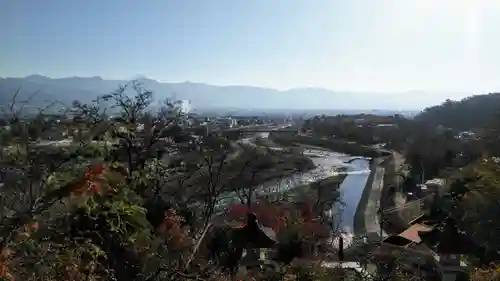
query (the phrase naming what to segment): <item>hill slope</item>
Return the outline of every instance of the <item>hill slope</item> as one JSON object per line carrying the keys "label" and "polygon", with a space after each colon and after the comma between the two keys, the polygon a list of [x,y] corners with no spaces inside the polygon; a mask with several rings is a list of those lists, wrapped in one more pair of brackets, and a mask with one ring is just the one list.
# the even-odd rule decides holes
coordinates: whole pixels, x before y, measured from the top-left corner
{"label": "hill slope", "polygon": [[439,105],[427,108],[414,119],[433,125],[441,125],[445,127],[461,130],[468,130],[478,128],[484,128],[493,125],[499,124],[500,120],[500,93],[493,93],[485,95],[479,95],[468,97],[459,101],[453,101],[449,100]]}

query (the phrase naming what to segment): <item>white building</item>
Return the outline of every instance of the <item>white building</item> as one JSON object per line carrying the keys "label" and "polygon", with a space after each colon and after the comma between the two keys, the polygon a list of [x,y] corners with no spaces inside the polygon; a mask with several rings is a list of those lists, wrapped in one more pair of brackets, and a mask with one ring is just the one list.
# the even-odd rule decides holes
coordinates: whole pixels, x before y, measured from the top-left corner
{"label": "white building", "polygon": [[181,100],[180,103],[180,109],[181,113],[186,114],[188,114],[191,110],[191,101],[189,100]]}

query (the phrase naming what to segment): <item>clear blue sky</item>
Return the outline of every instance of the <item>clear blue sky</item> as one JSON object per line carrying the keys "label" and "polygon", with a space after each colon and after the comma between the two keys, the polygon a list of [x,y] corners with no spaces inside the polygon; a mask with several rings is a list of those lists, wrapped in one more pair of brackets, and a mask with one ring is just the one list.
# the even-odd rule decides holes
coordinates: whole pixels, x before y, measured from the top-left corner
{"label": "clear blue sky", "polygon": [[194,81],[221,85],[240,84],[264,86],[282,89],[307,86],[313,86],[339,90],[384,91],[403,91],[420,89],[432,91],[463,92],[500,91],[500,1],[493,0],[190,0],[4,0],[0,2],[0,77],[17,77],[36,73],[53,77],[80,76],[101,76],[105,78],[129,79],[138,74],[162,81]]}

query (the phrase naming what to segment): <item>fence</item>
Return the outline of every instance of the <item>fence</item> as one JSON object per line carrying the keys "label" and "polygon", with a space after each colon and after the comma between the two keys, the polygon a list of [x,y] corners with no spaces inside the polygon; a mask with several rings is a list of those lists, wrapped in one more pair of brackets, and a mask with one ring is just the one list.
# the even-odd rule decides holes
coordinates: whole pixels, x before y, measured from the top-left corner
{"label": "fence", "polygon": [[433,197],[429,195],[420,199],[406,203],[405,205],[395,207],[384,210],[383,213],[384,216],[397,213],[402,221],[406,224],[408,224],[423,214],[426,206],[430,199],[431,201]]}

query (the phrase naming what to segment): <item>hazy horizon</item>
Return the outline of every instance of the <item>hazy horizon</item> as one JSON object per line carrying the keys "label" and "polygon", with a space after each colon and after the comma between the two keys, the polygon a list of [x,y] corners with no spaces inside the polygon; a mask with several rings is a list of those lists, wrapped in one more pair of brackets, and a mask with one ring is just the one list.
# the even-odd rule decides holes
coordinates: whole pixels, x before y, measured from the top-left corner
{"label": "hazy horizon", "polygon": [[[79,92],[88,97],[96,96],[112,91],[118,87],[136,79],[159,98],[171,97],[190,100],[200,108],[225,108],[261,110],[326,110],[346,110],[419,111],[427,107],[443,103],[445,99],[436,102],[433,92],[415,91],[403,93],[340,91],[332,89],[309,87],[301,87],[284,90],[248,85],[219,85],[189,81],[169,82],[162,82],[143,76],[120,80],[111,80],[98,76],[90,76],[50,77],[38,74],[34,74],[24,77],[3,77],[0,81],[0,93],[8,94],[19,89],[23,95],[30,96],[35,90],[49,99],[54,95],[64,98],[77,97]],[[419,97],[415,102],[406,102],[408,95]],[[211,106],[205,107],[208,103]]]}
{"label": "hazy horizon", "polygon": [[243,85],[281,90],[312,87],[344,92],[379,93],[401,94],[399,106],[420,102],[415,92],[425,92],[432,96],[428,102],[439,103],[447,98],[458,99],[475,94],[500,91],[500,55],[496,51],[500,45],[500,8],[500,2],[493,0],[377,0],[320,0],[312,2],[299,0],[253,1],[233,1],[227,0],[159,1],[109,0],[67,1],[57,0],[39,1],[19,0],[0,3],[0,31],[5,39],[0,55],[0,77],[24,77],[34,73],[50,77],[88,77],[99,76],[104,79],[129,80],[138,74],[162,82],[190,82],[224,86]]}
{"label": "hazy horizon", "polygon": [[[85,78],[87,79],[92,78],[99,78],[104,80],[117,81],[130,81],[144,79],[148,79],[156,81],[160,83],[185,83],[200,84],[223,87],[227,87],[240,86],[249,87],[264,88],[271,89],[279,91],[288,91],[296,89],[306,89],[308,88],[323,89],[331,91],[337,91],[336,89],[322,87],[310,86],[298,86],[287,88],[276,88],[258,85],[242,84],[225,84],[227,85],[218,84],[202,81],[185,80],[181,81],[177,81],[161,80],[152,78],[145,75],[134,75],[130,77],[118,78],[109,78],[98,75],[88,76],[81,76],[73,75],[61,76],[55,77],[38,73],[32,73],[27,75],[21,76],[0,76],[0,78],[6,78],[23,79],[27,78],[31,76],[38,76],[53,79]],[[404,92],[373,91],[337,90],[340,92],[367,93],[371,93],[375,94],[382,93],[390,94],[423,92],[427,93],[431,93],[434,91],[428,91],[421,89],[411,89],[413,90],[402,91]],[[474,94],[465,92],[459,93],[453,92],[449,92],[450,95],[464,95],[464,97],[470,96]]]}

